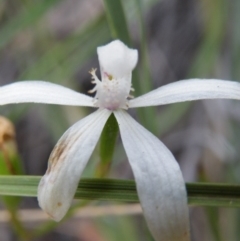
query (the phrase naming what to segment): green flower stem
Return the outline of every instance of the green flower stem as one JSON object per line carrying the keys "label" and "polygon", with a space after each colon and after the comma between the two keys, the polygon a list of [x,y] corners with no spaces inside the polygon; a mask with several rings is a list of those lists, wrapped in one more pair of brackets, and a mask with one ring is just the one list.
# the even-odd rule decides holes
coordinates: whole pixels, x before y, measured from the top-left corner
{"label": "green flower stem", "polygon": [[[85,178],[80,181],[75,197],[76,199],[95,200],[121,201],[126,202],[139,202],[136,190],[135,182],[131,180],[103,179],[96,178],[92,179]],[[188,199],[189,205],[224,207],[240,207],[240,185],[226,184],[200,183],[187,183],[186,186],[188,194]],[[0,176],[0,195],[25,196],[37,197],[37,188],[40,178],[39,176]]]}

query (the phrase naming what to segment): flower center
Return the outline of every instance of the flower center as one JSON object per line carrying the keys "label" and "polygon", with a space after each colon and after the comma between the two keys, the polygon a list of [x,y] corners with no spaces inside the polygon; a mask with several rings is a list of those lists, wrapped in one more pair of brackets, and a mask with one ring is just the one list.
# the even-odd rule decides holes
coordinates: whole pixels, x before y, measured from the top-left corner
{"label": "flower center", "polygon": [[100,81],[96,75],[96,69],[93,69],[89,72],[92,76],[92,83],[96,85],[95,86],[91,91],[90,89],[89,93],[93,93],[96,92],[95,99],[95,104],[96,106],[101,108],[105,108],[112,111],[120,108],[124,109],[128,109],[128,98],[133,98],[130,94],[129,96],[130,91],[133,91],[133,88],[131,88],[131,73],[126,76],[120,78],[116,78],[112,75],[104,71],[102,71],[102,81]]}

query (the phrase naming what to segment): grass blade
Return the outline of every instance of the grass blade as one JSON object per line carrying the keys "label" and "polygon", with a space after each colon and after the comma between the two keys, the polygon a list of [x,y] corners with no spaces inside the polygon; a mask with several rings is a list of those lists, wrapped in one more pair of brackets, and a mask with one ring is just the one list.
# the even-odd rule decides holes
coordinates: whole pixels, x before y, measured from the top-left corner
{"label": "grass blade", "polygon": [[[135,182],[132,180],[110,179],[104,179],[94,178],[95,179],[85,178],[80,181],[75,197],[76,199],[97,200],[119,201],[128,202],[139,202],[136,190]],[[187,183],[186,186],[188,194],[188,201],[190,205],[222,207],[240,207],[240,185],[230,184],[201,183]],[[37,197],[37,187],[41,177],[39,176],[0,176],[0,195],[28,196]]]}

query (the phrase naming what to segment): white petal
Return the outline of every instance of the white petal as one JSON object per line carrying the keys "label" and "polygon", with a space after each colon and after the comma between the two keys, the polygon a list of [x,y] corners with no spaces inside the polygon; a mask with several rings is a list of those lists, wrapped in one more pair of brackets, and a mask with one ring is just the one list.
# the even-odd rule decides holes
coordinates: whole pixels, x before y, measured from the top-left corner
{"label": "white petal", "polygon": [[65,87],[55,84],[49,82],[39,81],[22,81],[0,87],[0,105],[10,104],[15,103],[25,103],[30,102],[52,104],[68,105],[77,106],[93,106],[93,98],[83,94],[81,94]]}
{"label": "white petal", "polygon": [[184,181],[178,164],[170,151],[166,148],[162,142],[139,124],[123,110],[119,110],[114,113],[119,124],[121,135],[126,152],[136,180],[138,194],[143,210],[144,215],[147,221],[150,230],[156,241],[186,241],[190,240],[189,235],[189,218],[188,213],[187,198]]}
{"label": "white petal", "polygon": [[104,109],[100,109],[75,124],[65,132],[56,145],[50,157],[46,174],[42,178],[38,187],[38,199],[40,207],[52,218],[57,221],[61,220],[68,210],[70,206],[78,185],[82,173],[93,151],[100,136],[102,130],[111,112]]}
{"label": "white petal", "polygon": [[114,78],[120,78],[126,75],[130,74],[135,67],[137,63],[138,58],[138,54],[137,50],[128,48],[126,45],[119,40],[116,40],[104,46],[98,47],[97,50],[99,61],[101,69],[102,72],[106,72],[106,74],[114,76]]}
{"label": "white petal", "polygon": [[203,99],[240,99],[240,83],[232,81],[212,79],[191,79],[187,80],[184,80],[169,84],[168,84],[150,92],[128,102],[130,108],[135,107],[139,107],[160,105],[173,103]]}

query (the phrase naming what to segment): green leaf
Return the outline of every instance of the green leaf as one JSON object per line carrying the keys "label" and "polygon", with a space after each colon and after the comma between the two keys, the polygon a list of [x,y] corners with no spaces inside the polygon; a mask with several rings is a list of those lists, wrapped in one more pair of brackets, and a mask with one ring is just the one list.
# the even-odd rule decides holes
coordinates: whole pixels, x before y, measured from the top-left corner
{"label": "green leaf", "polygon": [[111,115],[106,123],[100,138],[100,162],[97,168],[96,176],[99,177],[104,177],[108,174],[113,156],[115,147],[116,140],[119,132],[118,124],[114,115],[112,113]]}
{"label": "green leaf", "polygon": [[121,0],[113,0],[115,1],[109,0],[104,0],[105,9],[108,21],[108,22],[112,36],[115,39],[119,39],[123,42],[129,46],[131,45],[131,42],[129,33],[127,25],[126,19],[123,8]]}
{"label": "green leaf", "polygon": [[[135,182],[131,180],[109,179],[96,178],[92,179],[88,178],[83,178],[80,182],[75,195],[75,199],[96,200],[121,201],[126,202],[138,202],[138,199]],[[187,183],[186,185],[188,196],[188,202],[190,205],[222,207],[240,207],[240,185],[230,184],[199,183]],[[0,195],[24,196],[35,197],[37,196],[37,187],[41,177],[39,176],[0,176]]]}

